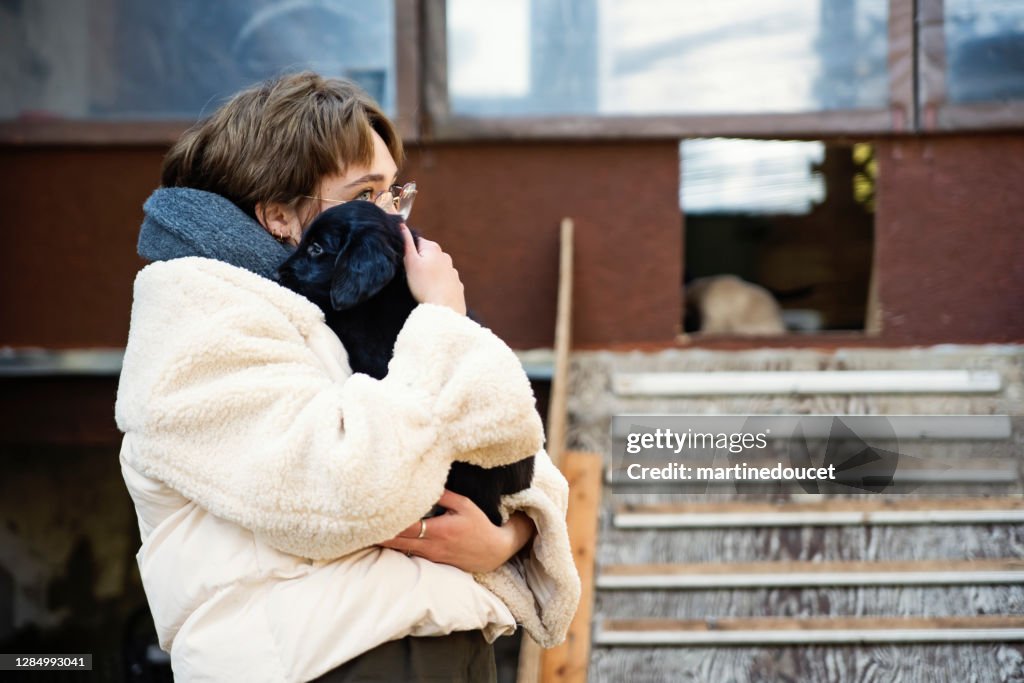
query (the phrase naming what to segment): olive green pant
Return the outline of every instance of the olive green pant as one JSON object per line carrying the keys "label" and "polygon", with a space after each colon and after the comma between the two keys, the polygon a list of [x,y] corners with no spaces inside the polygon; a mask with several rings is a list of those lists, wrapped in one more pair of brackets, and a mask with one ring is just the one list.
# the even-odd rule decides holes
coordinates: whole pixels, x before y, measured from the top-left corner
{"label": "olive green pant", "polygon": [[316,679],[319,683],[364,683],[375,682],[402,683],[496,683],[496,669],[493,646],[488,644],[480,631],[467,631],[436,637],[408,637],[382,644]]}

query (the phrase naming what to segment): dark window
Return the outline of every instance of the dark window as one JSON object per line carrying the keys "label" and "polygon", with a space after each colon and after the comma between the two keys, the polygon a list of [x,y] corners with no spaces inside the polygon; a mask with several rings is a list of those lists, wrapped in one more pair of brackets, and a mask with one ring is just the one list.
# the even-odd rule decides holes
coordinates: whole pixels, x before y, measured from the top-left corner
{"label": "dark window", "polygon": [[872,264],[876,168],[871,145],[865,144],[718,139],[701,139],[682,142],[681,202],[684,214],[686,330],[731,334],[760,334],[864,329]]}

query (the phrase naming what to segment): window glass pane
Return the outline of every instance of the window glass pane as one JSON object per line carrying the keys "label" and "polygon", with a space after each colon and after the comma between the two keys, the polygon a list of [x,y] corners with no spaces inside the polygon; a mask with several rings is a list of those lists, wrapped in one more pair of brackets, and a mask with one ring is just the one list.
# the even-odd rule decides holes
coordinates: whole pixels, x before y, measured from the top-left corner
{"label": "window glass pane", "polygon": [[958,103],[1024,99],[1024,3],[1020,0],[946,0],[944,22],[947,62],[948,100]]}
{"label": "window glass pane", "polygon": [[286,71],[312,69],[328,76],[348,76],[359,83],[393,114],[395,81],[393,3],[356,0],[177,0],[171,3],[124,0],[34,0],[0,3],[0,101],[0,118],[191,119],[210,112],[225,98],[247,85]]}
{"label": "window glass pane", "polygon": [[717,0],[713,2],[670,0],[508,0],[501,3],[501,14],[483,19],[479,3],[468,0],[447,1],[449,92],[453,113],[482,116],[584,114],[627,115],[802,112],[885,107],[888,102],[888,0]]}
{"label": "window glass pane", "polygon": [[683,141],[680,148],[682,161],[681,206],[687,215],[718,213],[750,213],[805,214],[824,198],[824,181],[816,166],[822,162],[825,144],[815,141],[807,142],[731,139],[694,139]]}
{"label": "window glass pane", "polygon": [[483,98],[521,98],[529,95],[530,77],[529,35],[529,0],[503,0],[488,7],[489,21],[479,21],[479,3],[455,0],[449,3],[447,18],[449,51],[449,65],[448,88],[452,99]]}

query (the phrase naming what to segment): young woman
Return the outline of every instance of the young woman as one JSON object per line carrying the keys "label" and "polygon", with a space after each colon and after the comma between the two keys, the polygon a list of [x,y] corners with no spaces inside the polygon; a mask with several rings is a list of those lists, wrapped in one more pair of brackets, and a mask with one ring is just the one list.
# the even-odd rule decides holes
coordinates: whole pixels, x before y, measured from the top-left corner
{"label": "young woman", "polygon": [[[176,680],[267,681],[402,679],[494,680],[492,641],[520,624],[545,647],[563,640],[580,593],[564,523],[568,486],[542,450],[542,431],[529,384],[515,355],[495,336],[466,317],[462,285],[448,255],[435,243],[422,239],[418,252],[407,230],[405,263],[411,291],[420,303],[402,330],[385,380],[351,374],[343,348],[312,303],[272,282],[273,274],[320,210],[351,199],[373,199],[398,208],[394,190],[403,148],[391,124],[375,104],[350,83],[302,72],[241,92],[183,136],[165,158],[161,187],[147,200],[138,253],[152,262],[137,275],[130,330],[116,404],[123,474],[138,515],[143,542],[137,560],[162,647],[170,653]],[[467,499],[442,489],[454,459],[491,467],[537,454],[533,487],[502,501],[508,522],[497,528]],[[450,512],[421,521],[437,501]]]}

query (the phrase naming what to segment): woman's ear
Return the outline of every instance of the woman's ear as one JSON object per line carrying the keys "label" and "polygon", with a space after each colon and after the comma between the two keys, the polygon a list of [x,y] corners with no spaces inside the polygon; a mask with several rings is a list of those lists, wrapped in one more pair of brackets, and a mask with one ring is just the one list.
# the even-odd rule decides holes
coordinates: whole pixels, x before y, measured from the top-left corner
{"label": "woman's ear", "polygon": [[280,241],[296,245],[301,238],[302,230],[301,222],[294,208],[288,205],[277,202],[268,202],[266,203],[257,203],[255,210],[257,221],[274,237]]}

